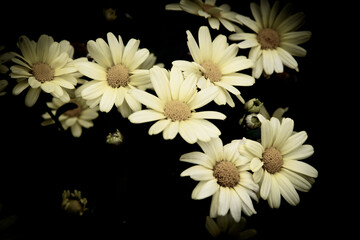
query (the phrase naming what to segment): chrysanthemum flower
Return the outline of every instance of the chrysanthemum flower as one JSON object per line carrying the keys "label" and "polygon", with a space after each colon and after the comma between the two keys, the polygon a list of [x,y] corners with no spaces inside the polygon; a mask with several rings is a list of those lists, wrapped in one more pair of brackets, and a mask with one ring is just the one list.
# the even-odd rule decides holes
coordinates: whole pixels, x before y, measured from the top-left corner
{"label": "chrysanthemum flower", "polygon": [[173,65],[178,67],[184,71],[185,76],[194,73],[198,79],[198,86],[200,89],[204,89],[210,86],[218,86],[218,95],[215,99],[215,102],[219,105],[229,104],[230,106],[234,107],[235,105],[229,93],[229,92],[235,95],[244,103],[244,101],[240,94],[240,92],[235,86],[249,86],[253,85],[255,81],[254,78],[239,71],[253,67],[253,62],[245,57],[243,56],[236,56],[239,50],[236,44],[229,45],[225,36],[223,35],[219,35],[212,41],[208,27],[202,26],[199,30],[198,34],[199,46],[196,42],[190,31],[187,31],[188,47],[194,61],[190,62],[181,60],[174,61]]}
{"label": "chrysanthemum flower", "polygon": [[[89,128],[94,126],[92,121],[98,117],[98,107],[93,108],[89,108],[84,99],[78,97],[70,99],[70,103],[76,104],[75,108],[68,110],[59,116],[59,120],[64,130],[71,129],[71,132],[74,137],[80,137],[82,133],[82,128]],[[66,103],[62,102],[59,98],[53,98],[52,102],[48,102],[47,105],[51,110],[54,116],[56,115],[56,111]],[[44,120],[41,125],[44,126],[55,123],[49,114],[50,113],[46,113],[41,116],[45,119]]]}
{"label": "chrysanthemum flower", "polygon": [[82,62],[77,64],[79,72],[92,79],[94,79],[82,85],[81,96],[88,101],[89,106],[92,107],[99,105],[100,111],[109,112],[115,104],[124,118],[128,117],[130,113],[141,109],[141,104],[128,93],[128,90],[132,88],[140,88],[148,85],[150,81],[148,70],[137,68],[149,57],[149,51],[146,49],[138,49],[140,40],[130,39],[125,47],[120,35],[117,40],[113,33],[107,33],[108,44],[103,39],[99,38],[95,41],[91,40],[87,42],[87,47],[90,55],[96,62]]}
{"label": "chrysanthemum flower", "polygon": [[222,120],[226,118],[224,114],[214,111],[205,111],[195,112],[195,110],[202,107],[213,100],[217,94],[217,89],[213,86],[197,92],[196,79],[195,75],[190,75],[184,79],[182,72],[178,68],[174,67],[171,69],[170,74],[164,69],[154,66],[150,71],[150,78],[157,96],[141,90],[134,89],[130,92],[138,101],[148,107],[148,109],[135,112],[129,116],[129,120],[133,123],[141,123],[158,121],[149,128],[149,135],[157,134],[163,132],[164,139],[173,139],[179,133],[182,138],[189,143],[194,143],[198,140],[204,141],[208,141],[212,138],[217,137],[221,134],[220,130],[213,124],[205,119],[218,119]]}
{"label": "chrysanthemum flower", "polygon": [[303,57],[307,54],[306,50],[298,45],[309,40],[311,36],[311,31],[295,31],[302,25],[305,14],[301,12],[291,15],[289,11],[291,4],[287,4],[278,14],[279,6],[279,1],[276,1],[271,9],[268,0],[261,0],[260,5],[253,3],[250,5],[255,21],[247,17],[241,16],[236,16],[248,27],[256,33],[236,33],[229,36],[229,40],[244,40],[238,44],[239,48],[244,49],[250,48],[249,58],[253,60],[255,64],[253,71],[253,76],[258,79],[263,71],[268,75],[274,74],[272,72],[281,73],[284,69],[284,65],[292,69],[298,70],[298,64],[294,57]]}
{"label": "chrysanthemum flower", "polygon": [[74,62],[71,58],[73,54],[74,50],[68,41],[64,40],[59,43],[54,41],[52,37],[45,35],[41,35],[38,40],[38,42],[31,41],[25,36],[21,36],[17,46],[21,49],[22,56],[16,53],[12,53],[16,56],[11,60],[18,65],[14,65],[10,68],[12,72],[10,74],[11,77],[17,79],[18,83],[13,90],[13,95],[18,95],[27,88],[30,87],[25,98],[25,104],[30,107],[35,104],[40,94],[41,90],[54,96],[60,98],[65,102],[71,100],[65,89],[74,89],[74,87],[77,83],[77,78],[73,75],[77,73],[77,69],[74,65]]}
{"label": "chrysanthemum flower", "polygon": [[236,223],[240,221],[242,212],[249,216],[256,213],[252,203],[251,198],[257,200],[256,192],[258,191],[258,186],[254,181],[250,172],[249,163],[249,159],[240,155],[238,149],[242,142],[241,140],[234,141],[224,146],[220,138],[215,138],[208,142],[198,142],[203,152],[196,151],[185,154],[180,157],[180,161],[198,164],[187,169],[181,173],[181,176],[189,176],[193,179],[199,182],[192,192],[192,199],[203,199],[212,196],[210,211],[210,217],[214,218],[218,216],[223,216],[227,214],[229,210]]}
{"label": "chrysanthemum flower", "polygon": [[165,7],[166,10],[180,11],[184,11],[194,15],[200,16],[208,19],[209,24],[212,29],[219,29],[220,23],[228,30],[234,32],[243,32],[236,24],[242,25],[242,22],[235,17],[238,15],[236,12],[230,11],[231,9],[228,4],[223,4],[219,6],[216,6],[216,0],[205,0],[205,3],[201,0],[181,0],[180,3],[176,3],[168,4]]}
{"label": "chrysanthemum flower", "polygon": [[300,200],[299,196],[296,190],[307,192],[311,187],[314,180],[318,175],[317,170],[301,160],[306,159],[314,153],[314,148],[310,145],[303,145],[307,138],[307,135],[305,131],[293,133],[294,121],[289,118],[283,118],[281,124],[278,119],[273,117],[269,120],[265,119],[260,113],[258,117],[262,123],[261,128],[261,143],[251,140],[246,140],[245,144],[239,146],[240,153],[251,160],[250,168],[253,172],[254,181],[260,185],[260,197],[268,201],[270,208],[279,208],[282,196],[290,205],[297,205]]}

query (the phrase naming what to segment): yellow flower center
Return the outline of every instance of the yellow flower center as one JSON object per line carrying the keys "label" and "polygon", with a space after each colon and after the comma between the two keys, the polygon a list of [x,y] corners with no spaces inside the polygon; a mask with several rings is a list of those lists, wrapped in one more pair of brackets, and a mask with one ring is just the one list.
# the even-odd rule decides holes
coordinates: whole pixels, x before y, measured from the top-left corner
{"label": "yellow flower center", "polygon": [[47,81],[51,81],[54,77],[54,71],[49,65],[45,63],[39,62],[40,63],[35,63],[32,68],[32,72],[35,79],[42,83],[46,82]]}
{"label": "yellow flower center", "polygon": [[110,67],[107,71],[107,81],[110,87],[117,88],[121,86],[123,87],[127,86],[127,85],[129,81],[129,70],[125,66],[121,64],[117,64],[117,65]]}
{"label": "yellow flower center", "polygon": [[212,83],[216,82],[221,81],[222,74],[220,69],[219,69],[217,65],[210,61],[205,61],[200,65],[205,69],[204,76],[204,77],[209,79]]}
{"label": "yellow flower center", "polygon": [[217,182],[220,186],[225,187],[230,187],[228,188],[234,187],[238,184],[240,179],[240,175],[238,170],[234,163],[233,163],[229,161],[222,160],[215,165],[213,169],[213,175],[217,180]]}
{"label": "yellow flower center", "polygon": [[168,118],[169,118],[173,121],[182,121],[186,120],[191,117],[191,112],[190,107],[186,104],[182,102],[177,100],[174,100],[167,103],[166,104],[164,108],[164,115]]}
{"label": "yellow flower center", "polygon": [[262,49],[276,49],[280,44],[280,36],[277,31],[274,30],[270,28],[265,28],[260,30],[257,36],[257,39]]}
{"label": "yellow flower center", "polygon": [[283,159],[281,154],[279,150],[273,147],[269,147],[271,148],[267,148],[262,155],[262,162],[264,163],[263,167],[264,167],[266,171],[272,174],[276,174],[275,173],[280,171],[282,167],[283,163]]}

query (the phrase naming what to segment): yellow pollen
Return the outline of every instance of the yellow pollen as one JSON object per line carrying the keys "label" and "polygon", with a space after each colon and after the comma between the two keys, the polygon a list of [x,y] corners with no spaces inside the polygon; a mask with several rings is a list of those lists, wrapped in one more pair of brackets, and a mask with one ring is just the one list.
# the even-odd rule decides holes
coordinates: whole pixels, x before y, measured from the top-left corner
{"label": "yellow pollen", "polygon": [[240,175],[238,170],[234,163],[227,161],[223,160],[215,164],[213,171],[213,175],[217,180],[217,182],[220,186],[225,187],[230,187],[228,188],[234,187],[238,184],[240,179]]}
{"label": "yellow pollen", "polygon": [[35,63],[32,68],[32,73],[36,80],[37,80],[42,83],[43,83],[47,81],[51,81],[54,77],[54,71],[49,65],[45,63],[39,62],[40,63]]}
{"label": "yellow pollen", "polygon": [[270,28],[265,28],[260,30],[257,36],[257,39],[260,44],[262,49],[276,49],[280,44],[280,36],[277,31],[274,30]]}
{"label": "yellow pollen", "polygon": [[191,112],[190,107],[186,104],[182,102],[177,100],[174,100],[167,103],[166,104],[164,108],[164,115],[168,118],[169,118],[173,121],[182,121],[186,120],[191,117]]}
{"label": "yellow pollen", "polygon": [[283,163],[283,159],[281,154],[279,150],[273,147],[269,147],[271,148],[267,148],[262,155],[262,161],[264,164],[263,166],[267,172],[273,174],[280,171],[282,167]]}
{"label": "yellow pollen", "polygon": [[121,86],[123,87],[127,86],[127,85],[129,81],[129,70],[125,66],[121,64],[117,64],[117,65],[110,67],[107,71],[107,81],[110,87],[117,88]]}
{"label": "yellow pollen", "polygon": [[212,83],[216,82],[221,81],[222,74],[220,69],[214,63],[210,61],[205,61],[200,65],[205,69],[204,76],[204,77],[209,79]]}

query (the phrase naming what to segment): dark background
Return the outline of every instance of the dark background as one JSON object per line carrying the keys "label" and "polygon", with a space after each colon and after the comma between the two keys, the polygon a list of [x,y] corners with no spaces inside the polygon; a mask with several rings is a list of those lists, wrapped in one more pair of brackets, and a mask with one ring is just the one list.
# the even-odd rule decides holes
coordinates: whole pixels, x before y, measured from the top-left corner
{"label": "dark background", "polygon": [[[82,138],[74,139],[70,132],[61,133],[53,126],[41,127],[41,115],[46,111],[45,102],[50,101],[50,97],[43,93],[33,108],[25,107],[24,100],[26,91],[15,97],[11,93],[15,80],[5,76],[9,81],[8,94],[0,98],[0,132],[1,136],[0,175],[0,202],[3,206],[0,218],[13,215],[17,217],[12,227],[0,233],[0,239],[27,239],[31,236],[37,239],[84,239],[95,236],[102,239],[178,238],[195,239],[211,239],[205,228],[205,220],[210,208],[210,198],[196,201],[191,199],[191,193],[197,182],[189,178],[181,178],[180,173],[192,165],[179,162],[181,154],[201,149],[196,145],[188,145],[178,135],[173,141],[165,141],[161,135],[149,136],[147,132],[152,123],[135,125],[125,119],[114,109],[109,113],[100,113],[92,128],[83,130]],[[329,59],[324,54],[328,49],[322,42],[327,30],[324,25],[334,7],[330,5],[315,5],[309,1],[293,1],[295,5],[295,12],[302,11],[306,13],[306,22],[300,30],[310,30],[313,34],[309,42],[301,45],[309,52],[305,58],[296,58],[300,69],[299,73],[286,69],[291,78],[258,79],[254,86],[239,88],[245,100],[256,97],[263,101],[271,114],[277,107],[290,107],[285,116],[295,119],[295,131],[305,130],[309,136],[307,142],[315,147],[315,154],[306,161],[319,171],[319,176],[309,193],[298,192],[301,200],[298,206],[292,207],[283,199],[279,209],[270,209],[266,201],[261,200],[254,204],[257,214],[247,218],[246,228],[255,228],[258,233],[255,239],[317,239],[337,232],[343,219],[337,215],[345,207],[338,201],[341,190],[338,185],[339,175],[335,174],[340,166],[333,163],[338,159],[336,136],[339,123],[331,114],[340,114],[333,102],[332,81],[333,77],[327,69],[332,69],[334,64],[323,68],[320,64]],[[165,4],[178,2],[169,0],[165,1],[147,1],[87,2],[83,4],[64,2],[48,2],[44,4],[13,2],[0,10],[1,24],[1,43],[9,50],[20,52],[15,46],[19,36],[24,35],[36,41],[41,34],[48,34],[58,41],[65,39],[73,43],[84,44],[89,40],[106,37],[106,33],[110,31],[117,35],[121,35],[125,43],[131,38],[140,39],[140,47],[147,48],[170,70],[172,60],[189,59],[185,30],[190,30],[197,40],[198,27],[209,24],[204,18],[191,15],[185,12],[165,11]],[[213,121],[221,131],[224,144],[244,136],[238,122],[243,113],[242,104],[235,99],[236,107],[209,105],[205,107],[226,113],[227,119],[223,121]],[[82,217],[76,218],[65,215],[60,206],[62,192],[66,189],[79,189],[88,200],[89,212]],[[248,1],[230,1],[217,1],[230,4],[232,10],[252,18]],[[106,136],[117,129],[125,136],[124,144],[118,147],[105,144]],[[102,12],[107,6],[117,9],[118,18],[111,22],[106,21]],[[229,33],[222,25],[219,32],[211,29],[212,38],[221,33],[228,37]],[[239,54],[247,56],[249,50],[240,50]],[[288,1],[281,1],[282,7]],[[252,32],[243,26],[244,31]]]}

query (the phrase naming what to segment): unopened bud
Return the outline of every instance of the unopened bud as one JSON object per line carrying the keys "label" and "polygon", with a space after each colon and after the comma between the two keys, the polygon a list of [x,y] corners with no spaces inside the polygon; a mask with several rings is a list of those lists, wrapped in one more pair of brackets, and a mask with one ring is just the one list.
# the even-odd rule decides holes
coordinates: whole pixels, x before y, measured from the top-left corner
{"label": "unopened bud", "polygon": [[113,133],[109,133],[106,140],[106,143],[113,145],[116,145],[117,146],[123,143],[123,136],[119,130],[118,129]]}
{"label": "unopened bud", "polygon": [[252,99],[246,102],[244,106],[245,110],[249,112],[250,113],[259,113],[260,110],[263,104],[259,99],[255,98]]}

